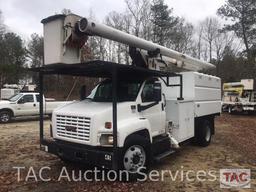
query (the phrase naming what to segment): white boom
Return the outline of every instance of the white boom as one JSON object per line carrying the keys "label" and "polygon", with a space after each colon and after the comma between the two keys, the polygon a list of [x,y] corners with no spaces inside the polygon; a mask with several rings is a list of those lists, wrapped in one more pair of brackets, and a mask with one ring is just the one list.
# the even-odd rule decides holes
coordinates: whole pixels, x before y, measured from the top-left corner
{"label": "white boom", "polygon": [[215,66],[207,62],[205,62],[176,51],[154,43],[135,36],[116,29],[103,24],[96,23],[91,21],[86,18],[82,18],[79,22],[79,30],[84,33],[88,35],[94,35],[98,36],[118,42],[129,45],[130,46],[149,51],[154,51],[159,48],[161,55],[169,58],[169,61],[171,58],[171,63],[183,68],[190,70],[198,70],[205,69],[214,68]]}
{"label": "white boom", "polygon": [[70,14],[68,15],[57,15],[51,16],[42,20],[44,27],[44,43],[45,59],[44,57],[45,64],[64,63],[69,64],[81,62],[80,50],[89,35],[99,36],[111,40],[128,45],[131,49],[130,55],[133,60],[133,64],[147,67],[152,69],[161,70],[162,67],[171,66],[175,65],[180,68],[194,71],[198,71],[203,69],[214,68],[215,66],[211,64],[189,56],[171,49],[165,47],[132,35],[124,32],[103,24],[96,23],[87,19],[74,14]]}

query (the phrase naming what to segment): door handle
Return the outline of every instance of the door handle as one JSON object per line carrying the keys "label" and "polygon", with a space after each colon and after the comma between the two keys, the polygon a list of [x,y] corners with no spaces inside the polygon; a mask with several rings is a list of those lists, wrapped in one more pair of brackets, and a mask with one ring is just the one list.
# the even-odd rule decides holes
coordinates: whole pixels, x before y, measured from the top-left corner
{"label": "door handle", "polygon": [[34,107],[36,107],[36,104],[33,104]]}

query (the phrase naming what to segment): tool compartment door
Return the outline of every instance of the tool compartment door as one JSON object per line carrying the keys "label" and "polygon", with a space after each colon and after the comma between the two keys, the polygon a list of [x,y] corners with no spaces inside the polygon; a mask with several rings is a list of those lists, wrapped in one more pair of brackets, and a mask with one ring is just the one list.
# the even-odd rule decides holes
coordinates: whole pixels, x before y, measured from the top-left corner
{"label": "tool compartment door", "polygon": [[191,138],[194,137],[194,110],[195,104],[194,106],[194,101],[179,101],[169,100],[168,102],[167,100],[166,110],[166,114],[167,122],[171,121],[173,125],[171,133],[174,138],[179,142],[181,142]]}
{"label": "tool compartment door", "polygon": [[194,137],[194,102],[180,102],[179,105],[179,127],[178,138],[179,142],[181,142],[191,138]]}

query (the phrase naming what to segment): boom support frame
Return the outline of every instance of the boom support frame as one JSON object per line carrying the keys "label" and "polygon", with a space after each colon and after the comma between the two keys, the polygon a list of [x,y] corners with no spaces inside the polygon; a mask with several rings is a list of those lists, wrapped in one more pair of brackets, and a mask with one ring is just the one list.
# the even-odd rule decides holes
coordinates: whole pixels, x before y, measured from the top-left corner
{"label": "boom support frame", "polygon": [[[113,87],[112,92],[112,111],[113,117],[112,121],[113,127],[113,139],[112,162],[112,166],[114,169],[118,169],[118,160],[117,156],[118,151],[117,134],[117,84],[118,80],[126,75],[126,79],[130,77],[132,79],[135,77],[147,78],[152,77],[166,78],[167,80],[166,82],[168,86],[180,86],[181,88],[180,96],[178,100],[182,98],[182,75],[174,73],[168,72],[163,72],[151,70],[139,67],[132,66],[119,64],[108,62],[98,60],[86,63],[78,64],[69,64],[71,65],[64,64],[60,64],[48,65],[38,68],[32,68],[31,70],[39,73],[39,81],[40,85],[39,89],[40,99],[40,118],[39,122],[40,140],[40,148],[47,151],[51,149],[52,142],[44,138],[44,106],[43,102],[44,84],[44,76],[47,75],[55,75],[53,74],[64,75],[79,76],[96,77],[111,78]],[[169,77],[179,77],[181,81],[181,84],[169,84]],[[135,76],[131,76],[132,73]]]}

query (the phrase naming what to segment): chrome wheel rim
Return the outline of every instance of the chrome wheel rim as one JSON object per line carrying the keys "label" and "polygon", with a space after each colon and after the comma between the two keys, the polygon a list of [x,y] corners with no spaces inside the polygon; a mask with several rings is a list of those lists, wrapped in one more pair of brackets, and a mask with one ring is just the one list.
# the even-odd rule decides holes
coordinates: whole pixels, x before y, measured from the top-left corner
{"label": "chrome wheel rim", "polygon": [[132,173],[136,173],[137,172],[139,168],[144,167],[146,160],[146,154],[144,148],[138,145],[134,145],[130,147],[126,150],[126,151],[124,155],[123,162],[125,170],[126,170]]}
{"label": "chrome wheel rim", "polygon": [[9,115],[10,114],[5,113],[1,114],[1,118],[0,116],[2,122],[8,122],[10,118]]}

